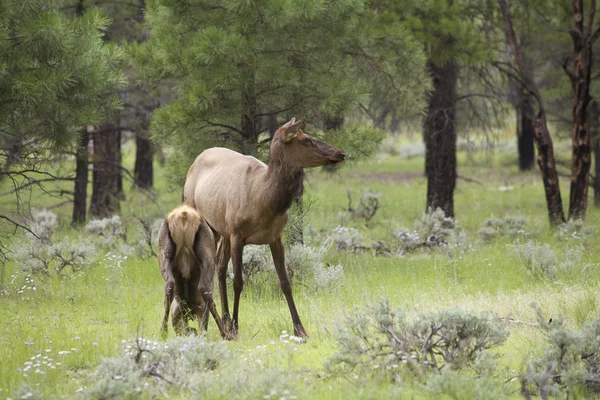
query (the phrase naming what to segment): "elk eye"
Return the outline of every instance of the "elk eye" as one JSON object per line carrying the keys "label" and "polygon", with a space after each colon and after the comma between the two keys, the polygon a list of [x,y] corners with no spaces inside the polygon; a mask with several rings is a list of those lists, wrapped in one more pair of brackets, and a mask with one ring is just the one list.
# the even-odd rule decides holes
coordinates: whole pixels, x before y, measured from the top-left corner
{"label": "elk eye", "polygon": [[311,139],[308,137],[304,139],[305,143],[309,144],[311,143]]}

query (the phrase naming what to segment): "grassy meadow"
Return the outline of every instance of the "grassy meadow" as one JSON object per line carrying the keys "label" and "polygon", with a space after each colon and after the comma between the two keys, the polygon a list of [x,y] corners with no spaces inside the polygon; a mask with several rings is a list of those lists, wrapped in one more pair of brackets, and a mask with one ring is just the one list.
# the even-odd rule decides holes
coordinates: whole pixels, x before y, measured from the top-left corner
{"label": "grassy meadow", "polygon": [[[588,238],[559,237],[548,225],[543,187],[538,170],[520,173],[512,137],[500,140],[494,149],[461,150],[459,154],[459,177],[455,198],[456,219],[470,246],[462,251],[420,249],[397,256],[397,231],[403,227],[409,229],[423,216],[427,183],[422,174],[424,160],[417,150],[414,157],[405,157],[405,150],[416,144],[405,141],[393,144],[398,152],[382,151],[370,160],[346,164],[333,173],[317,170],[309,172],[306,190],[310,209],[306,217],[305,240],[309,246],[320,246],[338,225],[356,229],[366,244],[380,241],[392,250],[392,257],[371,252],[338,251],[330,245],[323,261],[343,267],[343,276],[334,288],[314,288],[310,283],[293,285],[296,304],[309,337],[306,343],[298,343],[282,332],[293,332],[289,312],[274,270],[247,281],[241,300],[239,337],[231,342],[221,342],[213,319],[203,343],[226,360],[224,366],[190,385],[179,385],[155,375],[141,379],[159,386],[158,397],[183,398],[207,397],[214,398],[332,399],[363,398],[465,398],[451,390],[439,392],[418,381],[392,379],[385,371],[342,371],[328,366],[338,347],[336,335],[355,308],[363,309],[383,298],[410,318],[436,310],[455,309],[487,312],[490,319],[504,324],[509,334],[504,344],[492,350],[498,361],[495,377],[506,382],[506,396],[520,398],[517,377],[530,358],[540,353],[547,339],[537,324],[532,302],[539,304],[546,317],[563,317],[567,326],[577,330],[591,317],[598,317],[600,301],[600,245],[595,234]],[[120,398],[155,397],[140,382],[130,394],[111,395],[112,386],[95,387],[103,372],[98,365],[141,344],[135,338],[144,337],[148,351],[142,355],[152,357],[152,350],[177,342],[171,326],[167,343],[158,338],[163,309],[164,283],[155,257],[127,256],[99,247],[95,264],[60,278],[28,277],[17,262],[8,262],[3,269],[0,302],[0,398]],[[171,190],[163,168],[157,164],[155,171],[156,199],[134,191],[127,185],[127,200],[122,203],[122,218],[127,231],[127,242],[134,242],[137,234],[136,216],[161,216],[179,204],[180,190]],[[558,267],[552,279],[529,272],[514,250],[514,244],[531,240],[549,245],[559,263],[570,263],[568,268]],[[502,238],[486,243],[477,234],[486,218],[520,216],[527,220],[526,234],[521,238]],[[381,193],[379,210],[370,221],[351,218],[346,211],[349,191],[355,206],[365,189]],[[60,222],[55,237],[80,237],[86,233],[70,230],[70,205],[53,208]],[[41,209],[61,202],[34,192],[32,203]],[[590,204],[585,224],[591,228],[599,227],[600,211]],[[569,180],[561,181],[563,200],[567,209]],[[557,144],[558,153],[567,158],[568,146]],[[111,375],[113,383],[123,381],[125,372]],[[8,246],[25,240],[19,231]],[[133,153],[127,154],[126,163],[133,164]]]}

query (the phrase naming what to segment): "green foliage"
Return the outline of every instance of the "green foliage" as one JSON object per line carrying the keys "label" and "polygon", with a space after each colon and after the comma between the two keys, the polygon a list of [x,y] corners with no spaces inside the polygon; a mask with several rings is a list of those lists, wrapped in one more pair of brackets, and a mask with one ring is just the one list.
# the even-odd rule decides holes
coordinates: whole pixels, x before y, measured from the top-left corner
{"label": "green foliage", "polygon": [[120,356],[104,359],[98,368],[93,385],[82,394],[81,398],[107,399],[168,397],[168,393],[203,398],[232,398],[236,399],[276,397],[277,394],[296,397],[291,390],[297,383],[286,378],[277,367],[265,366],[260,359],[242,357],[229,350],[223,342],[209,342],[202,338],[179,338],[168,340],[165,344],[142,338],[139,338],[125,346]]}
{"label": "green foliage", "polygon": [[[284,1],[249,2],[240,0],[216,1],[187,0],[183,1],[154,0],[148,2],[147,19],[152,34],[145,44],[133,50],[134,57],[148,78],[173,83],[178,99],[154,114],[153,129],[155,139],[164,144],[176,144],[187,163],[204,148],[215,145],[224,146],[255,154],[259,134],[269,129],[265,117],[272,115],[276,117],[303,116],[314,122],[321,121],[328,115],[340,115],[349,110],[356,110],[360,101],[377,92],[394,99],[397,109],[413,112],[421,108],[427,83],[423,70],[424,58],[420,46],[399,23],[391,21],[382,21],[380,16],[369,9],[369,4],[362,0]],[[351,127],[342,135],[350,142],[359,137],[361,144],[343,148],[350,154],[369,153],[368,147],[376,148],[380,134],[374,135],[370,145],[360,128]]]}
{"label": "green foliage", "polygon": [[391,311],[388,301],[381,301],[364,311],[355,311],[336,332],[339,348],[331,360],[332,365],[339,365],[352,369],[361,367],[367,370],[380,369],[390,372],[396,379],[400,379],[404,372],[424,380],[431,372],[439,372],[445,369],[461,369],[474,366],[480,355],[489,349],[499,346],[506,340],[508,333],[503,327],[490,322],[487,315],[458,310],[445,310],[417,316],[415,320],[408,319],[402,311]]}
{"label": "green foliage", "polygon": [[123,75],[117,67],[122,55],[117,46],[103,43],[102,34],[109,22],[105,14],[92,10],[80,17],[68,17],[60,11],[66,1],[28,0],[7,0],[0,3],[0,144],[3,150],[0,154],[0,162],[3,170],[10,170],[12,164],[35,164],[45,157],[39,153],[47,149],[63,149],[72,145],[77,131],[89,124],[100,122],[106,113],[119,107],[120,103],[115,91],[125,83]]}
{"label": "green foliage", "polygon": [[485,220],[478,232],[478,235],[486,242],[491,242],[498,239],[506,239],[513,240],[517,238],[523,237],[528,235],[527,228],[527,221],[525,218],[517,216],[508,216],[501,218],[492,217]]}
{"label": "green foliage", "polygon": [[555,280],[558,266],[558,261],[554,251],[550,247],[547,243],[541,244],[530,240],[523,244],[516,244],[512,246],[514,256],[521,265],[532,275],[537,278]]}
{"label": "green foliage", "polygon": [[426,388],[429,393],[437,399],[468,399],[487,400],[506,399],[510,398],[508,389],[501,380],[496,379],[486,376],[475,377],[449,369],[443,369],[440,374],[431,374],[426,383]]}
{"label": "green foliage", "polygon": [[412,11],[405,17],[407,26],[425,46],[430,61],[438,65],[442,65],[450,61],[467,62],[480,62],[491,58],[492,54],[488,38],[482,35],[480,25],[476,22],[482,9],[485,9],[485,2],[471,1],[428,0],[415,5]]}
{"label": "green foliage", "polygon": [[424,247],[426,248],[453,249],[457,249],[464,250],[469,248],[470,244],[464,231],[456,224],[454,218],[446,217],[444,211],[439,208],[434,211],[430,210],[422,215],[422,218],[414,221],[414,230],[401,229],[396,232],[395,236],[399,243],[398,254],[404,254],[409,251]]}
{"label": "green foliage", "polygon": [[521,378],[522,392],[535,391],[542,399],[550,396],[561,396],[572,394],[576,397],[582,397],[587,393],[599,394],[600,370],[600,318],[589,319],[579,332],[569,329],[561,317],[554,317],[548,320],[542,312],[539,306],[534,305],[538,322],[545,334],[546,346],[541,355],[535,358],[530,362]]}

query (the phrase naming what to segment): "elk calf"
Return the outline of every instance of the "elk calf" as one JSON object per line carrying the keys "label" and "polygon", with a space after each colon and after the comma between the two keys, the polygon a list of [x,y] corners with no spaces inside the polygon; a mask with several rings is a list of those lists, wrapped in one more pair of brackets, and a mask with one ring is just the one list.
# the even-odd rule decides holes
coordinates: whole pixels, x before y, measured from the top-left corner
{"label": "elk calf", "polygon": [[214,235],[212,231],[196,210],[184,204],[170,212],[160,228],[158,242],[158,256],[161,273],[165,281],[164,316],[161,329],[161,336],[166,338],[169,313],[172,313],[172,321],[176,334],[189,334],[191,330],[188,326],[188,315],[195,314],[200,328],[206,331],[208,322],[208,310],[212,314],[223,338],[232,339],[231,335],[224,325],[216,310],[213,298],[216,248]]}

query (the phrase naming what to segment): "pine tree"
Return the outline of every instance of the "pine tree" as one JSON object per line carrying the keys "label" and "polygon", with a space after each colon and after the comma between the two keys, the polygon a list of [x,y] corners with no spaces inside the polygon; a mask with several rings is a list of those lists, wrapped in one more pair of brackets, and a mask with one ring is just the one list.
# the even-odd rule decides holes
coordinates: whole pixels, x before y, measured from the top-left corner
{"label": "pine tree", "polygon": [[424,45],[428,58],[427,66],[433,80],[433,89],[428,97],[426,114],[423,124],[423,134],[425,145],[425,172],[428,180],[426,210],[433,211],[440,207],[448,217],[454,217],[454,200],[453,196],[457,178],[456,161],[458,84],[461,66],[475,63],[490,59],[489,46],[479,30],[477,19],[481,5],[479,1],[464,2],[449,0],[431,0],[416,5],[407,12],[405,8],[397,10],[400,18],[406,20],[406,24]]}
{"label": "pine tree", "polygon": [[148,2],[147,20],[151,31],[150,39],[136,51],[136,59],[144,68],[147,78],[174,85],[178,95],[176,101],[154,113],[153,135],[161,143],[176,145],[183,152],[177,158],[181,165],[179,171],[185,171],[195,156],[204,148],[215,145],[232,147],[246,153],[256,153],[257,145],[279,117],[303,116],[316,123],[332,115],[338,116],[349,110],[357,109],[360,101],[376,91],[394,99],[396,108],[412,112],[421,108],[424,92],[428,83],[423,71],[424,58],[421,47],[397,21],[373,10],[369,2],[358,0],[270,1],[214,0],[154,0]]}
{"label": "pine tree", "polygon": [[100,122],[104,116],[120,106],[119,98],[115,95],[116,89],[125,83],[124,75],[115,67],[122,55],[116,46],[103,43],[102,34],[109,21],[105,15],[98,11],[91,11],[79,17],[71,17],[61,12],[70,2],[54,0],[5,0],[0,3],[0,179],[14,178],[17,189],[39,184],[50,179],[66,179],[42,172],[41,167],[59,151],[69,150],[74,152],[77,137],[87,124]]}

